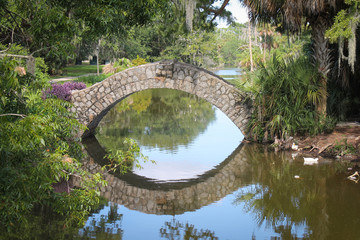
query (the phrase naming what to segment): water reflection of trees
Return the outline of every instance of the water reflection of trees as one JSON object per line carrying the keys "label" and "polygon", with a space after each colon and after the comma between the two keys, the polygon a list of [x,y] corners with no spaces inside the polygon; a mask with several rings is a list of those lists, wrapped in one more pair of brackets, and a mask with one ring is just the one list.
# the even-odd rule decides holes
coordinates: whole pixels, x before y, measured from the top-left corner
{"label": "water reflection of trees", "polygon": [[176,150],[179,145],[187,146],[192,140],[206,129],[209,123],[215,120],[215,111],[211,104],[193,95],[180,91],[168,89],[153,89],[140,92],[132,95],[115,106],[104,118],[99,125],[99,130],[97,136],[102,145],[109,149],[120,149],[125,136],[138,140],[140,145],[146,146],[157,147],[168,150]]}
{"label": "water reflection of trees", "polygon": [[79,234],[82,238],[97,239],[114,239],[120,240],[123,236],[123,230],[121,229],[122,221],[123,214],[119,214],[118,207],[120,205],[108,202],[106,206],[100,210],[106,209],[107,211],[106,215],[99,212],[94,212],[89,218],[85,227],[79,230]]}
{"label": "water reflection of trees", "polygon": [[[265,224],[269,227],[273,228],[275,232],[280,234],[281,239],[349,239],[358,236],[359,232],[359,228],[354,225],[354,218],[359,219],[360,208],[355,208],[352,198],[360,194],[358,190],[352,195],[348,185],[345,180],[339,185],[338,175],[344,176],[337,172],[335,167],[327,165],[309,166],[304,166],[301,160],[292,162],[291,157],[288,153],[258,153],[263,151],[253,148],[261,148],[263,147],[255,146],[251,148],[244,148],[243,151],[248,151],[247,155],[250,162],[251,170],[255,184],[242,189],[235,201],[235,204],[244,203],[246,211],[254,214],[257,222],[260,225]],[[340,226],[346,223],[348,231],[344,231]],[[295,229],[303,229],[300,237]],[[356,213],[346,208],[352,206]],[[343,238],[344,234],[349,237]],[[332,237],[337,234],[337,238]]]}
{"label": "water reflection of trees", "polygon": [[119,240],[123,238],[122,221],[123,214],[120,214],[118,209],[119,205],[115,204],[109,202],[101,206],[89,216],[86,226],[80,229],[79,229],[76,223],[70,225],[66,218],[53,213],[50,208],[43,206],[39,206],[36,208],[34,213],[29,216],[27,221],[17,226],[18,231],[13,233],[1,232],[0,237],[1,240],[17,239],[22,239],[26,240],[31,239],[45,239],[68,240],[70,239],[75,240],[88,240],[93,239],[104,240],[113,239]]}
{"label": "water reflection of trees", "polygon": [[160,235],[162,238],[169,239],[173,240],[178,239],[188,240],[193,239],[205,239],[214,240],[219,238],[217,237],[216,237],[214,232],[209,230],[200,230],[196,229],[194,225],[188,223],[184,224],[179,221],[175,220],[175,218],[171,221],[169,221],[165,222],[165,226],[163,226],[160,230]]}

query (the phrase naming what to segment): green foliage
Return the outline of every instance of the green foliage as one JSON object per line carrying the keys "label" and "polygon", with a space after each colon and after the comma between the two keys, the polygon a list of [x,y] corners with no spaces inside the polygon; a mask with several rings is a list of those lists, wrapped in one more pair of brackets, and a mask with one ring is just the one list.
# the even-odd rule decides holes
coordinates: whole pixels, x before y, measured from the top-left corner
{"label": "green foliage", "polygon": [[125,58],[120,58],[122,59],[117,59],[114,63],[113,67],[116,68],[116,72],[119,72],[124,70],[130,67],[132,67],[132,63],[129,59]]}
{"label": "green foliage", "polygon": [[135,60],[134,58],[131,62],[133,64],[131,65],[137,66],[142,65],[147,63],[145,59],[140,57],[139,56],[138,54]]}
{"label": "green foliage", "polygon": [[[47,77],[43,72],[47,68],[41,59],[36,59],[36,67],[35,76],[28,74],[20,76],[16,68],[25,63],[20,60],[4,58],[0,60],[1,77],[0,82],[1,91],[0,114],[0,231],[15,232],[18,226],[28,226],[28,220],[34,208],[38,207],[47,209],[52,214],[63,217],[63,226],[83,224],[92,209],[99,204],[100,196],[98,187],[106,184],[100,173],[92,174],[83,169],[80,161],[84,156],[79,136],[80,132],[86,129],[75,118],[74,114],[68,110],[73,106],[68,102],[56,98],[42,99],[42,90],[49,86]],[[139,165],[139,158],[146,159],[140,152],[138,145],[132,140],[128,140],[129,147],[127,151],[121,153],[117,152],[109,156],[112,162],[124,172],[129,169],[129,163]],[[73,182],[77,182],[74,188],[70,186]],[[61,184],[65,184],[66,188],[62,189]],[[126,162],[126,166],[121,165]]]}
{"label": "green foliage", "polygon": [[287,64],[285,61],[275,56],[266,68],[263,64],[255,74],[254,80],[258,87],[255,93],[254,112],[250,125],[250,130],[255,140],[262,141],[264,137],[266,141],[276,136],[283,139],[291,135],[298,134],[307,134],[314,135],[329,130],[333,125],[331,118],[323,119],[315,110],[315,105],[321,97],[321,95],[326,93],[322,92],[318,82],[318,73],[309,63],[308,59],[304,58],[300,58],[295,60],[289,60]]}
{"label": "green foliage", "polygon": [[331,27],[331,28],[326,31],[326,35],[325,35],[332,43],[337,42],[341,38],[350,39],[348,38],[355,37],[352,29],[352,25],[356,26],[359,22],[360,21],[360,17],[358,12],[360,9],[360,1],[358,0],[346,0],[345,2],[348,6],[349,7],[338,12],[334,19],[334,23]]}
{"label": "green foliage", "polygon": [[[11,60],[7,58],[4,59],[4,60],[0,62],[0,71],[1,75],[0,82],[0,100],[1,98],[0,105],[1,109],[3,109],[10,104],[20,107],[21,102],[16,92],[20,90],[20,87],[18,75],[15,69],[17,65],[17,63],[15,60]],[[10,92],[9,93],[8,89],[14,89],[14,91]]]}
{"label": "green foliage", "polygon": [[218,52],[216,37],[214,33],[203,31],[195,31],[186,35],[182,35],[175,41],[174,45],[167,47],[161,54],[162,58],[171,59],[179,59],[184,62],[203,67],[216,66],[218,65]]}
{"label": "green foliage", "polygon": [[[126,150],[108,150],[111,152],[106,155],[106,158],[109,162],[109,164],[103,166],[102,168],[103,170],[107,170],[111,172],[115,172],[117,171],[123,174],[127,172],[132,170],[135,163],[135,167],[141,169],[140,159],[147,163],[148,160],[149,159],[140,152],[140,148],[136,141],[132,139],[126,138],[123,143]],[[155,163],[155,161],[151,160],[152,163]]]}
{"label": "green foliage", "polygon": [[94,49],[95,46],[90,46],[89,43],[97,42],[102,36],[112,35],[118,37],[123,36],[126,31],[132,26],[145,24],[157,13],[163,9],[166,9],[167,0],[156,1],[150,0],[145,1],[141,0],[127,1],[122,0],[106,1],[92,1],[90,4],[81,0],[70,1],[64,0],[42,0],[38,1],[16,0],[8,0],[5,4],[1,4],[0,13],[0,25],[3,26],[0,30],[0,35],[3,43],[6,44],[15,42],[23,46],[27,46],[31,52],[35,52],[45,59],[51,71],[53,72],[66,64],[70,60],[75,58],[75,53],[82,45],[86,48],[90,48]]}
{"label": "green foliage", "polygon": [[357,150],[355,146],[351,144],[348,143],[346,138],[340,141],[341,142],[336,142],[336,144],[330,149],[330,153],[335,154],[333,155],[343,156],[349,154],[356,154],[357,152]]}
{"label": "green foliage", "polygon": [[340,37],[346,38],[350,38],[352,35],[351,26],[350,24],[352,20],[353,22],[353,16],[349,15],[346,11],[347,10],[341,10],[337,15],[335,18],[335,21],[333,25],[326,33],[326,37],[329,38],[332,43],[337,42]]}
{"label": "green foliage", "polygon": [[[89,214],[89,203],[97,203],[97,197],[90,187],[94,188],[97,182],[88,177],[88,173],[81,170],[78,160],[82,157],[81,146],[78,139],[73,137],[81,127],[68,111],[70,105],[63,101],[55,99],[48,99],[43,102],[39,101],[32,105],[28,115],[22,119],[14,121],[6,121],[2,120],[0,138],[0,152],[1,164],[0,177],[1,207],[0,216],[2,224],[9,226],[24,220],[24,216],[30,212],[34,206],[38,204],[55,206],[54,210],[63,215],[72,216],[79,220],[85,220],[79,216]],[[76,174],[81,177],[87,185],[81,190],[74,191],[68,196],[64,193],[59,194],[53,192],[52,184],[62,180],[68,181],[71,176]],[[62,158],[66,154],[72,156],[71,161],[67,162]],[[69,198],[73,198],[74,202],[63,202]],[[76,208],[77,204],[82,204],[84,209]],[[70,218],[71,222],[75,219]]]}
{"label": "green foliage", "polygon": [[[41,89],[46,86],[42,84],[43,80],[29,75],[21,77],[14,71],[14,67],[19,63],[15,60],[5,59],[0,60],[2,78],[1,85],[2,100],[0,104],[0,221],[0,231],[10,230],[16,230],[17,224],[25,223],[27,216],[36,205],[48,206],[57,213],[67,217],[66,224],[81,223],[90,210],[99,200],[96,184],[103,183],[99,175],[92,175],[81,169],[81,164],[78,160],[83,157],[80,139],[76,137],[83,128],[69,111],[70,103],[56,99],[48,99],[44,101],[41,98]],[[63,181],[68,182],[75,176],[81,178],[81,184],[78,189],[73,189],[69,194],[65,192],[61,193],[54,192],[53,184]],[[38,68],[36,76],[41,75]]]}

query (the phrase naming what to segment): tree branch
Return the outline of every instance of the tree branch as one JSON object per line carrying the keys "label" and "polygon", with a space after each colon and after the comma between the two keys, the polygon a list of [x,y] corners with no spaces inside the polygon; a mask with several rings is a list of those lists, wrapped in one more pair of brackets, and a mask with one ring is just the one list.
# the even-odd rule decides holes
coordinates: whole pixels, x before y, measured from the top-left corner
{"label": "tree branch", "polygon": [[9,44],[8,48],[4,50],[0,51],[0,53],[1,53],[5,52],[9,50],[11,46],[11,44]]}
{"label": "tree branch", "polygon": [[0,58],[5,57],[12,57],[23,58],[27,58],[28,59],[32,57],[30,56],[22,55],[8,54],[0,54]]}
{"label": "tree branch", "polygon": [[217,10],[209,8],[204,7],[200,7],[207,11],[214,13],[214,15],[211,21],[212,22],[220,15],[221,15],[225,8],[228,4],[230,0],[224,0],[224,2],[223,2],[221,7]]}
{"label": "tree branch", "polygon": [[15,116],[19,117],[24,118],[27,116],[23,114],[7,113],[9,114],[0,114],[0,117],[7,116]]}
{"label": "tree branch", "polygon": [[22,33],[23,34],[23,38],[24,36],[26,41],[26,35],[23,30],[20,26],[17,21],[13,15],[13,14],[16,15],[27,22],[28,22],[28,21],[16,13],[13,12],[3,6],[2,8],[10,15],[14,22]]}

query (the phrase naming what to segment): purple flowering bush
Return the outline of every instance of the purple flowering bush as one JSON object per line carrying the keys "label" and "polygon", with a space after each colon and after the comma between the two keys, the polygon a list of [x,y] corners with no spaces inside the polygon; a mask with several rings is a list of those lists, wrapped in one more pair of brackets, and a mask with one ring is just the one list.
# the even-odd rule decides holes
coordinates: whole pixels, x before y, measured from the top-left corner
{"label": "purple flowering bush", "polygon": [[44,99],[56,97],[63,100],[68,101],[72,100],[71,99],[71,91],[74,90],[80,90],[86,88],[86,87],[85,83],[81,82],[67,82],[63,84],[57,84],[55,83],[51,85],[51,88],[45,90],[44,89],[42,98]]}

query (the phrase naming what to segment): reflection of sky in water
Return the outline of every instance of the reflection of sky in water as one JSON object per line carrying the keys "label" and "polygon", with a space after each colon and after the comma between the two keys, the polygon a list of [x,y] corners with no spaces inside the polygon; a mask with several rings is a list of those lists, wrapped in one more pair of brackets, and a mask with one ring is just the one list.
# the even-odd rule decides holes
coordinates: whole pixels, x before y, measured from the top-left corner
{"label": "reflection of sky in water", "polygon": [[139,175],[158,180],[174,180],[195,178],[209,170],[223,161],[236,149],[243,139],[243,136],[241,132],[224,113],[222,113],[219,109],[215,108],[216,120],[207,127],[206,131],[199,135],[192,143],[187,146],[179,146],[178,150],[174,153],[164,150],[163,151],[158,148],[149,148],[141,147],[141,152],[150,159],[156,161],[156,165],[150,162],[141,164],[143,169],[136,169],[134,172]]}
{"label": "reflection of sky in water", "polygon": [[235,68],[231,68],[227,69],[223,69],[215,71],[213,72],[216,74],[222,76],[226,76],[241,75],[241,71],[240,73],[239,69]]}
{"label": "reflection of sky in water", "polygon": [[[172,216],[147,214],[133,210],[131,210],[119,205],[118,213],[123,214],[121,225],[120,227],[123,231],[123,239],[164,239],[160,237],[160,229],[165,227],[165,222],[179,222],[184,225],[187,223],[193,225],[197,232],[208,230],[213,233],[219,239],[252,239],[252,235],[257,239],[272,239],[274,236],[280,238],[280,234],[274,232],[272,226],[266,226],[266,222],[260,225],[256,224],[256,214],[244,212],[245,208],[244,203],[234,204],[237,194],[241,191],[253,186],[249,185],[244,187],[220,200],[193,212],[188,212],[174,217]],[[94,214],[87,222],[85,227],[90,227],[92,219],[100,221],[107,213],[111,208],[106,207],[98,214]],[[306,229],[304,225],[293,226],[292,233],[301,238],[306,233]],[[182,236],[184,236],[184,229],[179,229]],[[286,225],[286,217],[283,224]],[[184,239],[180,238],[175,237],[174,239]],[[170,229],[166,229],[168,233]],[[277,223],[279,226],[281,223]]]}

